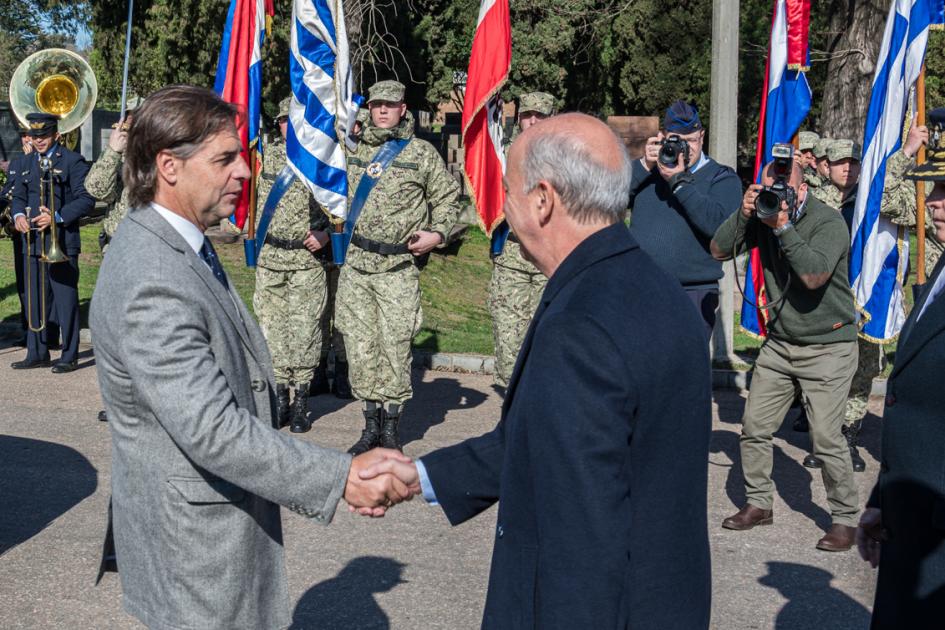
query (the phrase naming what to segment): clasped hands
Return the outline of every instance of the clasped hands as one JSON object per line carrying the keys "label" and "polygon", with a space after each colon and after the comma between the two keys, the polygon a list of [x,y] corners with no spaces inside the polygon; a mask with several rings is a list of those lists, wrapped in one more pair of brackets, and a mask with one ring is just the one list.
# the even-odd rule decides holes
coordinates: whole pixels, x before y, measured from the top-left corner
{"label": "clasped hands", "polygon": [[349,511],[374,518],[383,517],[388,509],[394,505],[410,499],[421,492],[419,477],[416,467],[412,460],[399,451],[390,449],[376,448],[353,458],[344,492],[344,498],[349,506]]}

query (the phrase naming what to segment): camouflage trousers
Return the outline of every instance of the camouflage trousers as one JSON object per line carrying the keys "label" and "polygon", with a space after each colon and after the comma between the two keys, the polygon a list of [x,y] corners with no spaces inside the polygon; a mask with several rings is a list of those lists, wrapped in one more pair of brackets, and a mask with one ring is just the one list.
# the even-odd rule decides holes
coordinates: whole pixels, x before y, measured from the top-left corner
{"label": "camouflage trousers", "polygon": [[255,292],[253,299],[254,310],[270,350],[276,383],[298,385],[310,382],[320,356],[322,340],[320,322],[326,301],[326,281],[324,269],[320,266],[309,269],[283,271],[257,267]]}
{"label": "camouflage trousers", "polygon": [[858,338],[858,361],[857,368],[852,381],[846,405],[845,412],[844,424],[850,426],[866,416],[873,379],[881,373],[883,368],[883,362],[882,352],[880,345]]}
{"label": "camouflage trousers", "polygon": [[346,357],[343,336],[335,323],[336,298],[340,268],[334,265],[328,265],[326,269],[327,283],[327,302],[321,320],[321,359],[327,358],[330,349],[334,349],[335,361],[346,361]]}
{"label": "camouflage trousers", "polygon": [[490,286],[489,303],[492,320],[495,355],[494,382],[503,387],[507,387],[520,349],[548,279],[540,273],[531,273],[508,268],[501,265],[494,265]]}
{"label": "camouflage trousers", "polygon": [[342,331],[349,367],[349,378],[354,395],[359,400],[403,404],[412,397],[411,379],[412,341],[420,328],[422,320],[420,297],[419,271],[412,261],[388,271],[379,273],[365,273],[346,264],[341,270],[336,301],[336,325]]}

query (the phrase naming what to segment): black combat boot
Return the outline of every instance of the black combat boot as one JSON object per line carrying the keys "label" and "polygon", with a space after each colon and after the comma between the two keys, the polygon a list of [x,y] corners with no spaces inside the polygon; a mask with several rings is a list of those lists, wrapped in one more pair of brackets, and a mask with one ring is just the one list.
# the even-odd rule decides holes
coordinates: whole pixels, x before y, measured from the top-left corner
{"label": "black combat boot", "polygon": [[384,411],[381,429],[379,447],[400,450],[401,446],[399,439],[398,426],[402,414],[403,406],[395,403],[390,403]]}
{"label": "black combat boot", "polygon": [[814,469],[819,469],[823,467],[822,461],[813,454],[809,452],[805,457],[802,463],[804,467]]}
{"label": "black combat boot", "polygon": [[331,389],[328,378],[327,367],[327,357],[323,357],[315,369],[313,377],[310,384],[309,395],[314,396],[330,393]]}
{"label": "black combat boot", "polygon": [[288,425],[290,421],[290,410],[289,389],[287,384],[276,384],[276,407],[277,429],[280,429]]}
{"label": "black combat boot", "polygon": [[378,445],[381,423],[383,415],[383,409],[379,402],[369,401],[365,401],[363,412],[365,420],[365,426],[360,438],[353,446],[348,449],[348,453],[355,456],[365,453]]}
{"label": "black combat boot", "polygon": [[853,470],[856,472],[861,472],[865,471],[866,465],[865,461],[860,455],[858,451],[858,434],[861,428],[862,420],[858,420],[851,425],[842,427],[842,432],[846,439],[849,447],[852,463]]}
{"label": "black combat boot", "polygon": [[337,398],[347,400],[353,399],[353,395],[348,375],[348,362],[340,360],[336,357],[334,367],[334,373],[333,392]]}
{"label": "black combat boot", "polygon": [[290,432],[295,433],[303,433],[308,432],[311,428],[311,421],[308,416],[309,386],[307,382],[296,387],[295,396],[292,403]]}

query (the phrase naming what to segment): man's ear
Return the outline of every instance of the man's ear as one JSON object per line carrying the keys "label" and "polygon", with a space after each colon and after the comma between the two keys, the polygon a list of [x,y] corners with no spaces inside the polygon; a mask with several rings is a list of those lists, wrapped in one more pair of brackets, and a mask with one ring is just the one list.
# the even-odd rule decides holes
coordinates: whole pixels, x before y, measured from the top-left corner
{"label": "man's ear", "polygon": [[179,175],[180,160],[167,151],[160,151],[156,157],[156,167],[158,176],[170,184],[175,184]]}
{"label": "man's ear", "polygon": [[545,180],[540,180],[532,192],[537,213],[537,217],[540,225],[545,225],[550,221],[557,208],[557,197],[554,189],[549,182]]}

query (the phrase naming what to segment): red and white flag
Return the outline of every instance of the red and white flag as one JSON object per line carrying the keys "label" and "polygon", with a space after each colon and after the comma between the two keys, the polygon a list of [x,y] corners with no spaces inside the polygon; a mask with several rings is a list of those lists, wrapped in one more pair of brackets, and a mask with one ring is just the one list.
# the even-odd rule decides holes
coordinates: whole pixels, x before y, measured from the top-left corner
{"label": "red and white flag", "polygon": [[489,236],[503,218],[504,191],[502,182],[505,166],[502,125],[502,103],[498,93],[507,80],[511,63],[511,32],[508,0],[482,0],[470,58],[462,119],[463,139],[465,150],[465,172],[472,198],[477,210],[483,228]]}

